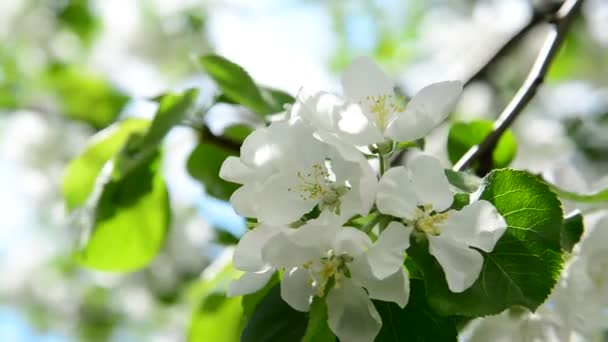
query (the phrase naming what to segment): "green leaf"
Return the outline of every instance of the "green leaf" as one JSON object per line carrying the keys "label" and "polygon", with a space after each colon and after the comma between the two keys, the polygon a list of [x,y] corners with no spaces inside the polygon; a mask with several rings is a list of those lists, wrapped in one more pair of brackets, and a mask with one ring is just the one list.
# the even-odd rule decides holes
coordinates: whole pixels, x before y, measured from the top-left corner
{"label": "green leaf", "polygon": [[263,115],[277,113],[284,110],[284,105],[293,103],[295,101],[294,97],[283,91],[267,87],[257,85],[248,73],[240,66],[218,55],[207,55],[200,58],[200,64],[207,74],[216,82],[222,93],[214,99],[216,103],[239,104],[251,110],[256,113]]}
{"label": "green leaf", "polygon": [[234,269],[231,262],[224,262],[225,258],[220,257],[210,266],[203,273],[203,280],[195,284],[191,289],[191,294],[194,298],[196,308],[193,310],[188,333],[188,341],[193,342],[222,341],[239,341],[243,325],[242,318],[243,314],[242,303],[242,297],[227,298],[225,295],[229,282],[236,278],[240,272]]}
{"label": "green leaf", "polygon": [[238,65],[218,55],[206,55],[199,59],[200,64],[210,77],[214,79],[218,86],[228,99],[244,106],[259,114],[269,114],[269,109],[256,84],[246,71]]}
{"label": "green leaf", "polygon": [[146,161],[152,155],[157,151],[164,138],[173,127],[181,123],[188,114],[194,103],[199,91],[195,89],[191,89],[179,94],[167,94],[162,96],[159,101],[159,105],[149,129],[143,135],[134,135],[128,140],[126,145],[122,150],[116,161],[115,172],[120,175],[125,175],[141,163]]}
{"label": "green leaf", "polygon": [[82,121],[88,123],[96,129],[102,129],[115,121],[129,98],[100,76],[88,70],[74,66],[56,64],[50,68],[44,78],[43,83],[50,92],[55,95],[58,100],[61,107],[62,114],[72,119]]}
{"label": "green leaf", "polygon": [[477,190],[481,184],[481,179],[475,175],[465,172],[459,172],[447,169],[446,168],[445,173],[448,180],[451,185],[461,190],[469,193],[473,192]]}
{"label": "green leaf", "polygon": [[260,290],[254,293],[243,296],[242,304],[243,310],[243,316],[246,321],[252,316],[257,308],[258,304],[266,297],[273,288],[279,284],[280,280],[278,275],[279,274],[275,272],[271,278],[265,286]]}
{"label": "green leaf", "polygon": [[461,293],[453,293],[448,289],[443,270],[434,257],[428,254],[428,241],[412,240],[412,245],[407,252],[416,262],[424,273],[428,299],[432,308],[442,315],[460,315],[473,317],[498,313],[514,305],[522,305],[534,311],[548,296],[559,276],[563,264],[561,246],[561,229],[563,221],[563,215],[560,202],[548,186],[526,172],[506,169],[493,171],[484,178],[480,198],[492,202],[509,226],[491,253],[483,252],[484,258],[483,268],[477,280],[472,287]]}
{"label": "green leaf", "polygon": [[[470,148],[482,142],[487,135],[493,130],[493,122],[485,120],[477,120],[468,123],[460,122],[454,123],[451,127],[448,136],[447,148],[450,161],[455,164]],[[515,156],[517,147],[515,137],[511,131],[507,130],[500,138],[496,147],[493,152],[493,168],[503,168],[509,165]]]}
{"label": "green leaf", "polygon": [[101,24],[99,19],[92,10],[88,0],[70,0],[63,2],[64,1],[58,2],[63,4],[56,9],[56,17],[60,24],[61,24],[72,31],[87,45],[93,42],[94,39],[101,26]]}
{"label": "green leaf", "polygon": [[135,134],[140,134],[146,131],[150,123],[148,120],[138,119],[129,119],[114,124],[94,136],[81,154],[70,162],[65,172],[62,189],[68,210],[72,210],[85,204],[86,200],[94,189],[96,179],[105,163],[111,159],[118,153],[126,142],[130,135]]}
{"label": "green leaf", "polygon": [[241,297],[237,297],[227,298],[223,293],[212,293],[204,298],[194,313],[190,324],[189,339],[190,342],[204,342],[213,341],[238,342],[240,338],[242,309],[241,304]]}
{"label": "green leaf", "polygon": [[259,87],[262,96],[266,103],[269,113],[276,113],[281,112],[285,110],[284,106],[295,102],[295,98],[289,94],[280,90],[274,89],[269,87],[265,87],[261,86],[263,87]]}
{"label": "green leaf", "polygon": [[397,304],[380,301],[373,301],[382,319],[383,325],[375,341],[380,342],[423,341],[457,341],[457,332],[454,320],[449,317],[444,317],[439,315],[430,308],[426,299],[423,280],[411,280],[410,287],[410,296],[409,301],[406,307],[402,310]]}
{"label": "green leaf", "polygon": [[562,246],[565,251],[571,252],[575,244],[579,242],[584,232],[584,227],[583,216],[578,212],[565,218],[561,233],[561,242]]}
{"label": "green leaf", "polygon": [[328,326],[328,319],[327,306],[325,300],[315,296],[310,308],[309,319],[308,325],[304,336],[301,342],[332,342],[336,340],[335,336]]}
{"label": "green leaf", "polygon": [[248,125],[242,124],[237,124],[226,127],[221,135],[233,141],[241,143],[245,140],[247,136],[253,132],[254,128]]}
{"label": "green leaf", "polygon": [[170,212],[168,195],[164,181],[159,173],[160,159],[155,155],[150,161],[141,164],[125,177],[110,180],[104,187],[95,211],[93,229],[84,247],[79,254],[79,260],[84,266],[105,271],[132,271],[148,264],[163,247],[170,221]]}
{"label": "green leaf", "polygon": [[247,324],[241,336],[241,342],[259,342],[282,341],[300,341],[304,335],[307,327],[308,321],[307,314],[296,310],[292,308],[282,300],[280,293],[280,285],[276,285],[269,293],[259,304]]}
{"label": "green leaf", "polygon": [[191,176],[204,184],[206,192],[210,195],[223,200],[228,200],[230,196],[240,185],[223,180],[219,176],[219,172],[222,164],[228,156],[234,155],[234,152],[223,147],[208,143],[200,143],[193,151],[189,157],[187,163],[187,169]]}
{"label": "green leaf", "polygon": [[219,244],[227,246],[234,245],[238,244],[239,240],[239,238],[230,232],[226,230],[218,228],[216,228],[215,231],[215,242]]}
{"label": "green leaf", "polygon": [[562,189],[555,185],[545,181],[549,186],[553,192],[554,192],[561,198],[567,200],[579,202],[589,203],[608,202],[608,188],[606,189],[599,190],[589,193],[579,193],[567,191]]}

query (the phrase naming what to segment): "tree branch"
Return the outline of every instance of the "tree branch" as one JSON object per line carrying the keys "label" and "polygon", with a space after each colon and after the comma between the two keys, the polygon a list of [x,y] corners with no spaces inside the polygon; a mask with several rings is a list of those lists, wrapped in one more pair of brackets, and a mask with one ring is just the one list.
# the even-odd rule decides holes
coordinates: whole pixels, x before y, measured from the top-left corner
{"label": "tree branch", "polygon": [[[559,6],[555,6],[541,9],[536,9],[530,21],[516,32],[508,39],[492,54],[487,59],[480,67],[469,76],[465,82],[465,86],[475,81],[486,77],[489,69],[493,66],[503,57],[507,54],[535,27],[541,23],[545,22],[558,11]],[[390,165],[393,167],[398,165],[405,154],[406,150],[400,150],[391,160]]]}
{"label": "tree branch", "polygon": [[[513,123],[525,107],[535,95],[538,88],[543,82],[548,69],[558,52],[574,17],[579,13],[583,0],[566,0],[554,16],[550,21],[553,25],[552,29],[539,53],[535,62],[526,79],[521,87],[507,106],[499,116],[494,125],[494,129],[480,144],[475,146],[468,150],[458,162],[454,165],[453,170],[457,171],[461,171],[467,168],[476,160],[487,160],[493,151],[499,139],[502,135]],[[480,170],[477,171],[482,175],[490,171],[492,165],[481,165]]]}

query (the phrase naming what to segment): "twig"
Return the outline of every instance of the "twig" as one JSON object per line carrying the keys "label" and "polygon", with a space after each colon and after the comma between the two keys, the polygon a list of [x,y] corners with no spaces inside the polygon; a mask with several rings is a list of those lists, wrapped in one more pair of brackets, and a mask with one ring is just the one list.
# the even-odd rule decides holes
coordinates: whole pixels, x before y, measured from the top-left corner
{"label": "twig", "polygon": [[[512,50],[531,30],[539,24],[547,21],[550,17],[556,13],[558,7],[548,8],[540,10],[535,10],[531,19],[508,39],[490,56],[487,59],[480,67],[469,76],[465,82],[465,86],[475,81],[486,77],[489,69]],[[398,166],[407,150],[401,150],[395,154],[391,160],[390,165],[393,166]]]}
{"label": "twig", "polygon": [[456,164],[452,169],[456,171],[461,171],[467,168],[476,160],[485,160],[490,162],[480,166],[478,172],[481,176],[490,171],[491,167],[491,158],[488,157],[494,149],[497,142],[502,135],[520,114],[525,107],[534,96],[538,88],[543,82],[550,65],[556,56],[561,46],[573,19],[579,11],[582,4],[583,0],[566,0],[557,12],[551,22],[553,27],[546,40],[532,68],[523,84],[511,101],[499,116],[494,125],[494,129],[480,144],[470,148]]}

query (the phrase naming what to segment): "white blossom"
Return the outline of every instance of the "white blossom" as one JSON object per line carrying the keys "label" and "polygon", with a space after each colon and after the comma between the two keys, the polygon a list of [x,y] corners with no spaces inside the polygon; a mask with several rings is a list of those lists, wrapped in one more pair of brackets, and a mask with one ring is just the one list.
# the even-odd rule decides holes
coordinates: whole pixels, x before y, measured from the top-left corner
{"label": "white blossom", "polygon": [[330,134],[356,146],[361,146],[384,142],[385,138],[400,141],[411,141],[424,137],[435,127],[445,119],[456,103],[462,91],[463,86],[461,81],[449,81],[434,83],[420,90],[407,104],[395,94],[393,81],[370,59],[363,56],[353,62],[344,73],[342,79],[344,98],[328,93],[300,94],[300,103],[292,108],[292,116],[304,117],[325,134]]}
{"label": "white blossom", "polygon": [[475,247],[490,253],[507,227],[505,220],[491,203],[484,200],[474,200],[459,211],[449,209],[453,201],[453,194],[443,169],[438,160],[429,156],[421,155],[411,160],[408,170],[404,167],[391,168],[383,176],[379,183],[376,198],[376,204],[380,212],[401,218],[405,224],[419,234],[424,234],[429,242],[429,251],[443,268],[449,288],[454,292],[462,292],[471,286],[478,277],[483,265],[483,256],[471,247]]}
{"label": "white blossom", "polygon": [[[327,219],[327,215],[312,221],[297,229],[284,230],[272,237],[263,247],[262,258],[269,264],[276,268],[285,270],[281,284],[281,294],[283,299],[296,310],[307,311],[314,296],[325,297],[328,308],[328,323],[332,331],[343,341],[372,341],[379,331],[383,323],[370,298],[394,302],[403,307],[407,304],[409,293],[409,281],[407,272],[403,266],[403,247],[409,243],[409,235],[404,230],[406,228],[397,223],[389,225],[374,244],[364,232],[351,227],[342,227],[338,219]],[[378,265],[383,269],[391,272],[381,279],[371,270]]]}
{"label": "white blossom", "polygon": [[373,194],[378,181],[373,170],[363,155],[353,147],[328,144],[315,137],[312,128],[302,121],[293,120],[289,122],[276,122],[265,128],[256,129],[242,144],[240,158],[234,157],[227,158],[220,171],[220,178],[244,185],[232,194],[230,201],[239,215],[258,218],[262,222],[275,225],[288,224],[297,220],[317,206],[322,210],[330,211],[342,217],[344,221],[356,214],[367,214],[373,204]]}

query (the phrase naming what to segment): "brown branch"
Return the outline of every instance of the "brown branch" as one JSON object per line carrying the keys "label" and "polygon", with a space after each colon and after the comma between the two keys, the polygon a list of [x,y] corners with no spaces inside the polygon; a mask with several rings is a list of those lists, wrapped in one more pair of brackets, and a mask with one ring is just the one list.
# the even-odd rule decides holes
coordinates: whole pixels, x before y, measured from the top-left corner
{"label": "brown branch", "polygon": [[[465,82],[465,86],[475,81],[486,77],[489,69],[494,66],[497,62],[511,51],[514,47],[518,45],[523,38],[535,27],[540,24],[548,21],[557,11],[559,7],[555,6],[541,9],[536,9],[531,19],[508,39],[492,54],[487,59],[480,67],[469,76]],[[400,150],[391,160],[390,166],[398,166],[407,150]]]}
{"label": "brown branch", "polygon": [[551,20],[553,27],[540,51],[534,64],[523,84],[511,101],[499,116],[494,125],[494,129],[480,144],[475,146],[468,150],[452,169],[456,171],[461,171],[469,167],[475,160],[490,160],[490,165],[480,165],[479,174],[483,175],[490,171],[491,167],[491,158],[487,157],[491,155],[499,139],[502,135],[513,123],[534,96],[538,88],[543,82],[550,65],[556,56],[570,27],[574,17],[579,13],[583,0],[566,0]]}

